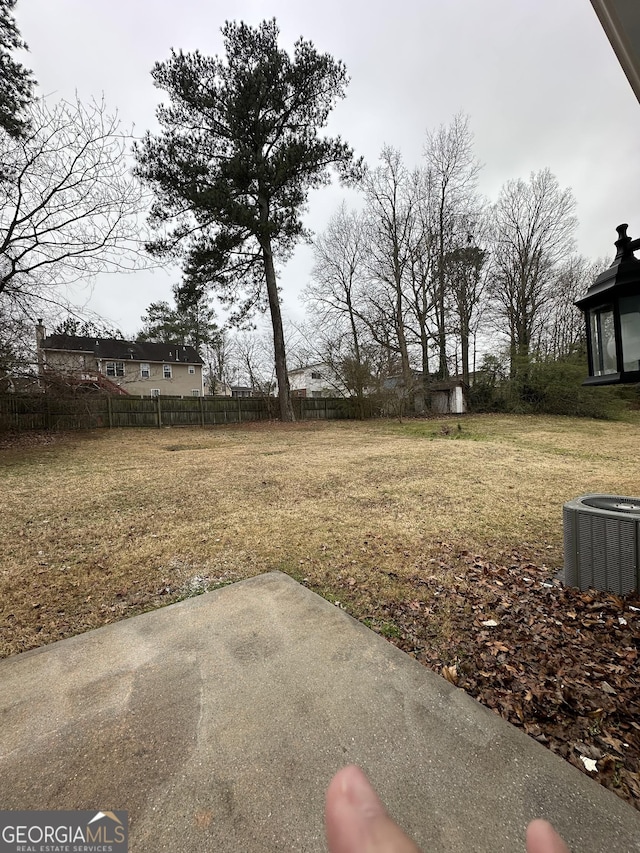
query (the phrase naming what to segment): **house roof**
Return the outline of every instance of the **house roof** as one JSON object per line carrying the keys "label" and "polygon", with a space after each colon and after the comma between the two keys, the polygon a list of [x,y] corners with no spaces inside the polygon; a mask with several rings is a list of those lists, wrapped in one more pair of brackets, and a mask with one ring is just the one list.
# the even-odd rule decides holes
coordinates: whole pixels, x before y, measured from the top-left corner
{"label": "house roof", "polygon": [[200,365],[205,364],[193,346],[181,346],[176,343],[158,343],[66,335],[51,335],[45,338],[42,343],[42,350],[66,351],[90,353],[97,358],[124,361],[132,360],[143,362],[175,362]]}
{"label": "house roof", "polygon": [[334,372],[330,364],[326,362],[313,362],[297,368],[288,370],[289,375],[293,374],[304,373],[313,370],[320,370],[326,373],[332,373]]}

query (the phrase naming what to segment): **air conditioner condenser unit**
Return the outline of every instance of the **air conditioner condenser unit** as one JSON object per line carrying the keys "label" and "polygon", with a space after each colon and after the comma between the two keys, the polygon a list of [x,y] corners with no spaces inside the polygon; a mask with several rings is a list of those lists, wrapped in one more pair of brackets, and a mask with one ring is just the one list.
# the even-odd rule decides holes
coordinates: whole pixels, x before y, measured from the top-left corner
{"label": "air conditioner condenser unit", "polygon": [[623,595],[639,590],[640,498],[634,498],[601,494],[588,494],[563,504],[565,584],[579,587],[582,591],[590,587]]}

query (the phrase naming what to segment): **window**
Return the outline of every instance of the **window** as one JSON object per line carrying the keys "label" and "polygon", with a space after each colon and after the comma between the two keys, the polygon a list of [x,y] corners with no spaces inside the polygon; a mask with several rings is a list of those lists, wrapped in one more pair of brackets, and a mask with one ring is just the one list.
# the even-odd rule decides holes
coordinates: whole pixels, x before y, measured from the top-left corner
{"label": "window", "polygon": [[318,372],[312,371],[311,374],[311,378],[314,379],[321,379],[322,377],[320,373]]}
{"label": "window", "polygon": [[151,389],[150,392],[150,396],[153,397],[159,397],[160,395],[160,389]]}
{"label": "window", "polygon": [[163,364],[163,378],[166,379],[171,379],[172,377],[172,369],[171,365],[167,364]]}
{"label": "window", "polygon": [[150,365],[147,363],[142,363],[140,366],[140,374],[142,379],[150,379]]}
{"label": "window", "polygon": [[200,390],[198,389],[192,389],[191,394],[194,397],[199,397],[200,395]]}
{"label": "window", "polygon": [[589,312],[591,331],[591,338],[593,345],[594,376],[617,373],[617,361],[615,347],[614,314],[614,309],[612,305],[606,305]]}
{"label": "window", "polygon": [[106,375],[110,377],[124,377],[125,373],[124,362],[106,362]]}
{"label": "window", "polygon": [[195,371],[195,366],[191,365],[189,365],[188,369],[188,373],[191,375],[195,375],[196,369]]}

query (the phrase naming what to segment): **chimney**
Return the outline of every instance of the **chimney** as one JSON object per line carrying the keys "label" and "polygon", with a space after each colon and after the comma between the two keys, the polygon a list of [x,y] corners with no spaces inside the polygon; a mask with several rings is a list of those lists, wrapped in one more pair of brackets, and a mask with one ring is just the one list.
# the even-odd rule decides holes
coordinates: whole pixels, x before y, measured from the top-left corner
{"label": "chimney", "polygon": [[39,318],[35,328],[36,336],[37,362],[38,368],[38,376],[41,377],[44,375],[44,357],[43,344],[46,333],[42,318]]}

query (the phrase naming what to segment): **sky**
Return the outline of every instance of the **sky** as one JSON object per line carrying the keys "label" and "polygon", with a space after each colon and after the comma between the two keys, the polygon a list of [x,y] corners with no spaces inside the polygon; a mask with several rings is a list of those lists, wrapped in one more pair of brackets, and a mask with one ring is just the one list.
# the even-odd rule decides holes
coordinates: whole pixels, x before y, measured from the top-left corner
{"label": "sky", "polygon": [[[168,58],[172,48],[211,54],[222,53],[221,27],[226,20],[242,20],[251,25],[275,16],[280,27],[281,45],[289,49],[300,35],[345,64],[351,78],[346,97],[333,111],[327,132],[340,135],[373,166],[385,144],[399,148],[408,167],[420,166],[427,131],[448,123],[460,110],[469,116],[477,157],[483,164],[478,189],[493,201],[504,183],[547,167],[557,176],[561,187],[571,187],[577,201],[577,250],[590,258],[614,259],[615,226],[628,221],[630,237],[640,236],[640,107],[588,0],[364,0],[323,0],[319,4],[295,0],[100,0],[18,0],[15,19],[31,51],[22,61],[33,69],[41,94],[55,99],[100,98],[138,135],[156,128],[155,109],[163,94],[154,88],[150,73],[155,62]],[[152,301],[171,300],[171,285],[181,279],[178,268],[101,276],[75,295],[79,303],[131,337],[141,326],[140,317]],[[280,272],[284,317],[295,323],[305,316],[299,294],[310,279],[313,259],[311,247],[302,245]],[[336,182],[311,194],[304,224],[316,233],[322,232],[346,193]]]}

